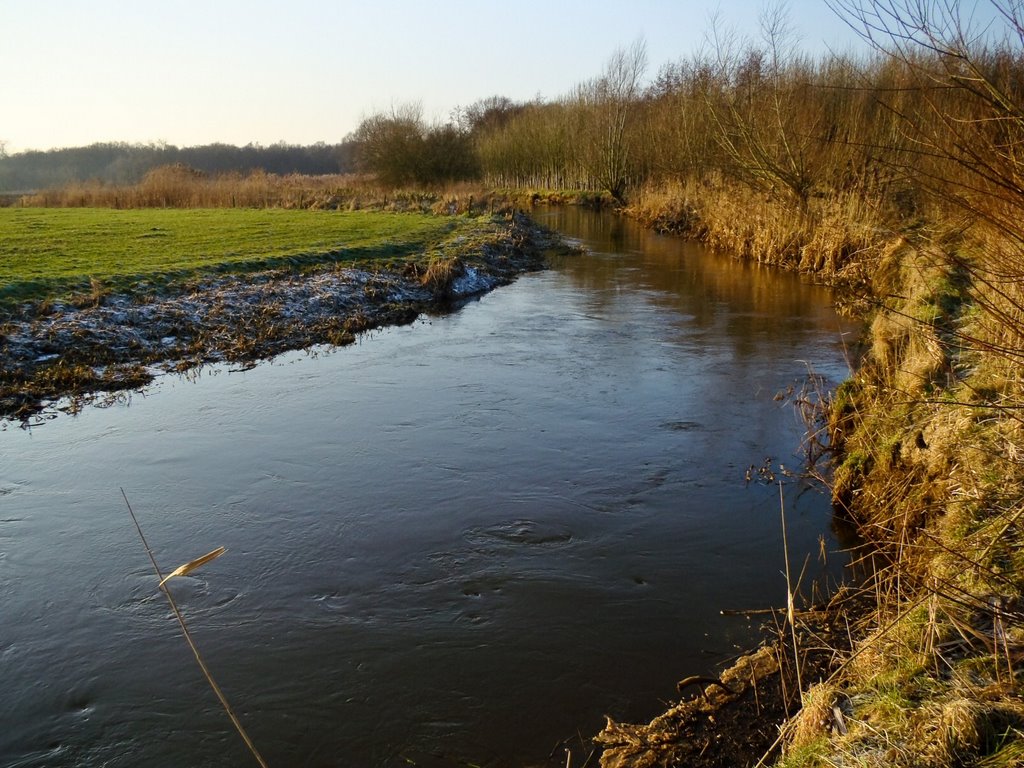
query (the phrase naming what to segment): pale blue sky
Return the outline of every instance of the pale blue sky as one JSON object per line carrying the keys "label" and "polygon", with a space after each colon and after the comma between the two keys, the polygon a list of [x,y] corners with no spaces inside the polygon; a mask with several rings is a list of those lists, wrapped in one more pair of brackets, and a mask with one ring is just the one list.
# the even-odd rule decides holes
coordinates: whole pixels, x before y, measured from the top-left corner
{"label": "pale blue sky", "polygon": [[[756,34],[762,0],[706,2],[699,0],[505,0],[436,0],[430,3],[411,0],[176,0],[113,2],[106,0],[0,0],[0,136],[9,151],[83,145],[97,141],[166,142],[183,146],[219,141],[238,144],[338,142],[367,114],[409,101],[420,101],[428,119],[443,119],[455,107],[497,94],[520,100],[557,97],[599,72],[611,53],[641,37],[646,41],[652,77],[663,63],[685,57],[700,48],[716,8],[725,24],[745,34]],[[857,49],[856,36],[819,0],[790,0],[790,18],[808,52],[819,53],[827,48]]]}

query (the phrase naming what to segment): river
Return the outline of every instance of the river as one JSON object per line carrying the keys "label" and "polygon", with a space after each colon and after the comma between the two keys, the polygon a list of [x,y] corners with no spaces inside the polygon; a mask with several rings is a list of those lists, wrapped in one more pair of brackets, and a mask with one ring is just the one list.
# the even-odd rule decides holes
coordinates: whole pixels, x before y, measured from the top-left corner
{"label": "river", "polygon": [[[730,259],[613,217],[571,208],[539,212],[537,218],[588,248],[449,313],[366,335],[351,348],[290,353],[246,371],[214,366],[189,379],[167,376],[128,403],[63,416],[29,432],[8,424],[0,445],[0,766],[231,766],[255,764],[203,679],[162,597],[121,495],[123,487],[164,570],[223,545],[225,556],[170,584],[205,658],[270,766],[541,765],[558,741],[597,732],[605,714],[632,721],[650,718],[673,696],[676,679],[713,671],[757,638],[757,622],[719,612],[785,604],[778,487],[744,480],[749,466],[799,467],[803,427],[784,392],[804,385],[810,370],[833,385],[847,374],[841,334],[850,331],[830,309],[830,293],[799,278]],[[822,578],[842,575],[827,495],[795,477],[784,483],[791,560]]]}

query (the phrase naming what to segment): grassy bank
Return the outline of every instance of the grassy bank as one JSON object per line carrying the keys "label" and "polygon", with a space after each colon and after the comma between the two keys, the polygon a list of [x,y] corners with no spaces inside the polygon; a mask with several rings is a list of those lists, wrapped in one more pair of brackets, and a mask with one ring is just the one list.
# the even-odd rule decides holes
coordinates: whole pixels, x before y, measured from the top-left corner
{"label": "grassy bank", "polygon": [[278,267],[291,267],[401,259],[430,250],[431,245],[475,228],[473,220],[425,215],[370,212],[336,212],[272,209],[142,209],[138,210],[7,208],[0,211],[0,311],[10,311],[19,302],[64,299],[74,295],[91,298],[98,292],[153,291],[207,273],[242,273]]}
{"label": "grassy bank", "polygon": [[71,395],[70,410],[99,393],[133,389],[148,383],[159,369],[181,371],[213,361],[250,361],[317,344],[350,344],[359,332],[384,325],[410,322],[425,309],[439,308],[507,282],[522,271],[541,268],[544,250],[553,245],[548,236],[522,217],[444,216],[415,213],[225,209],[213,210],[17,209],[0,210],[0,226],[8,235],[0,249],[0,418],[31,419],[53,399]]}
{"label": "grassy bank", "polygon": [[[939,230],[942,237],[911,235],[889,244],[875,268],[876,307],[872,313],[867,354],[856,376],[841,387],[832,404],[829,426],[838,461],[833,486],[835,500],[871,544],[877,570],[872,583],[872,611],[859,623],[857,647],[831,676],[809,691],[804,713],[790,727],[785,766],[810,766],[843,764],[1016,766],[1024,762],[1024,701],[1021,697],[1021,662],[1024,656],[1024,479],[1021,371],[1021,283],[1005,279],[1013,265],[1003,260],[1006,252],[985,226]],[[839,716],[846,727],[834,727]]]}

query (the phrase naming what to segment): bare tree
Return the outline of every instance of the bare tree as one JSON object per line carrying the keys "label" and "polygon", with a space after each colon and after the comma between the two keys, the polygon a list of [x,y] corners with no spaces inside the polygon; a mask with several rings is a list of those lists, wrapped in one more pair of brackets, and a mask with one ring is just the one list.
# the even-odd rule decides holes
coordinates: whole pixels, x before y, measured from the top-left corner
{"label": "bare tree", "polygon": [[392,107],[389,112],[376,113],[364,119],[354,133],[353,138],[357,145],[357,162],[360,168],[376,174],[384,184],[399,185],[415,180],[419,173],[417,166],[422,157],[423,142],[426,130],[422,117],[422,107],[418,102]]}
{"label": "bare tree", "polygon": [[722,33],[715,27],[712,43],[717,71],[710,82],[716,88],[706,92],[707,104],[716,129],[716,137],[735,174],[745,181],[768,190],[788,193],[804,208],[821,173],[814,163],[822,157],[814,151],[821,135],[821,115],[814,112],[817,100],[811,97],[813,65],[796,51],[797,39],[789,22],[786,7],[780,4],[767,9],[761,16],[762,42],[742,45],[733,34]]}
{"label": "bare tree", "polygon": [[390,112],[378,113],[364,119],[352,137],[356,145],[357,162],[360,167],[375,174],[382,183],[395,186],[413,183],[429,185],[443,182],[476,178],[479,174],[479,166],[469,129],[455,121],[428,126],[423,120],[421,107],[417,102],[392,108]]}
{"label": "bare tree", "polygon": [[643,77],[647,67],[646,43],[638,39],[629,48],[616,50],[609,59],[601,76],[577,87],[574,100],[581,108],[578,132],[581,161],[598,185],[609,192],[617,200],[622,200],[631,176],[635,138],[634,128]]}
{"label": "bare tree", "polygon": [[975,303],[981,311],[984,338],[966,338],[1018,364],[1024,357],[1024,52],[1024,8],[1019,1],[990,0],[985,15],[976,3],[962,3],[958,0],[829,0],[829,5],[878,50],[899,63],[911,76],[911,85],[915,89],[914,110],[891,105],[909,141],[903,153],[919,184],[948,211],[961,215],[985,243],[972,254],[951,254],[959,270],[971,278]]}
{"label": "bare tree", "polygon": [[[988,218],[1010,236],[1024,240],[1024,231],[1018,231],[1024,206],[1024,57],[1024,12],[1019,2],[1007,3],[994,0],[989,4],[1004,33],[1000,37],[996,24],[979,20],[977,4],[971,2],[966,12],[959,0],[927,3],[922,0],[829,0],[829,4],[878,50],[898,62],[912,75],[911,85],[918,96],[913,110],[889,104],[912,143],[913,164],[932,192]],[[989,208],[1003,209],[1008,202],[1018,209],[1008,220]]]}

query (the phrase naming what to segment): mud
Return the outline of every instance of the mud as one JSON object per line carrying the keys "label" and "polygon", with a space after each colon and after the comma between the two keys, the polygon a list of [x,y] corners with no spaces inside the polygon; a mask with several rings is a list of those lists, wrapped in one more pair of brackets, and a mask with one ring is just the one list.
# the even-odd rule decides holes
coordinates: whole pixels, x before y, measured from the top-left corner
{"label": "mud", "polygon": [[710,684],[702,677],[699,685],[686,685],[678,702],[647,724],[621,724],[609,718],[605,728],[592,740],[602,768],[667,768],[672,765],[693,768],[739,768],[743,766],[774,765],[779,757],[788,725],[800,710],[804,690],[831,677],[850,648],[849,623],[865,615],[870,604],[860,590],[840,589],[824,609],[795,612],[797,655],[793,650],[793,636],[786,622],[786,611],[778,610],[767,641],[755,651],[740,657],[721,673],[718,683]]}

